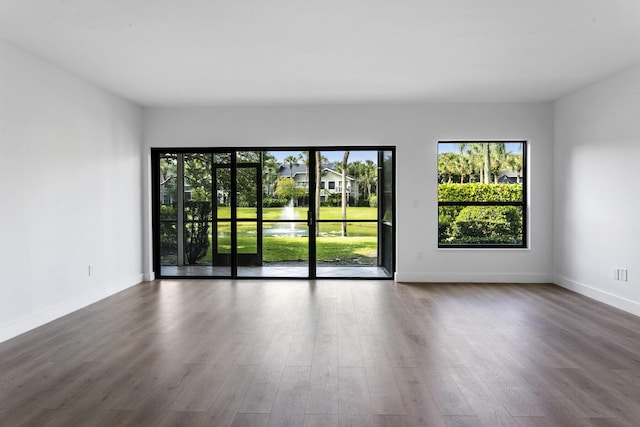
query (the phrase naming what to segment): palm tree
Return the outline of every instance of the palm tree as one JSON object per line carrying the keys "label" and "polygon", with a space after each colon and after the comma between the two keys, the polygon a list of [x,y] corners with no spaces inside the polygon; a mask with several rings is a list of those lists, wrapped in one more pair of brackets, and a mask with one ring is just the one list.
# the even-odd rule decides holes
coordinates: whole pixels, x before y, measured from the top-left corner
{"label": "palm tree", "polygon": [[359,188],[362,183],[360,179],[364,172],[365,165],[360,161],[356,161],[349,164],[347,169],[347,173],[355,179],[355,188],[356,186],[355,200],[354,202],[357,207],[358,205],[360,193],[360,188]]}
{"label": "palm tree", "polygon": [[348,158],[351,151],[345,151],[343,157],[341,166],[342,178],[341,198],[342,204],[342,233],[341,233],[343,237],[347,236],[347,230],[346,215],[347,207],[346,178]]}
{"label": "palm tree", "polygon": [[497,184],[498,182],[500,173],[502,172],[506,164],[508,154],[506,150],[506,143],[492,143],[491,148],[492,156],[493,160],[491,164],[491,169],[494,179],[494,183]]}
{"label": "palm tree", "polygon": [[295,166],[299,166],[299,156],[289,155],[282,161],[289,166],[290,172],[290,178],[294,179],[293,178],[293,167]]}
{"label": "palm tree", "polygon": [[490,144],[488,143],[482,143],[484,155],[484,170],[483,168],[484,176],[484,183],[489,185],[490,181],[490,171],[491,167],[490,152]]}
{"label": "palm tree", "polygon": [[516,172],[517,178],[517,184],[521,184],[521,175],[523,167],[523,158],[522,154],[509,153],[507,157],[506,165],[512,170]]}
{"label": "palm tree", "polygon": [[304,190],[308,191],[309,181],[309,166],[310,162],[309,157],[309,153],[308,151],[304,151],[298,156],[300,160],[302,160],[305,166],[305,173],[306,189]]}
{"label": "palm tree", "polygon": [[[480,176],[480,182],[488,184],[490,183],[491,170],[490,166],[491,164],[490,143],[460,143],[459,148],[461,153],[467,148],[467,155],[474,158],[473,164],[476,166],[483,165],[479,168]],[[477,161],[481,158],[481,162]]]}
{"label": "palm tree", "polygon": [[267,157],[267,154],[265,152],[264,160],[265,180],[266,187],[268,196],[272,196],[274,192],[273,187],[277,179],[277,173],[278,165],[277,161],[274,156]]}
{"label": "palm tree", "polygon": [[377,165],[371,160],[367,159],[364,163],[363,174],[362,174],[365,187],[367,191],[366,195],[368,199],[372,192],[372,188],[377,182]]}

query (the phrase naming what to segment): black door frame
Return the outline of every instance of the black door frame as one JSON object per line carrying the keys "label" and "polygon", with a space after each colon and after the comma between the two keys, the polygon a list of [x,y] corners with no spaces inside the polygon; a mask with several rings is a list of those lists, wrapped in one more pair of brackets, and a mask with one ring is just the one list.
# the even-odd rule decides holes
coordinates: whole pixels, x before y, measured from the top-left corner
{"label": "black door frame", "polygon": [[[255,279],[256,277],[238,276],[238,266],[245,263],[239,261],[237,250],[237,181],[237,169],[246,167],[257,168],[257,203],[256,207],[257,213],[255,221],[257,225],[257,257],[252,262],[262,261],[262,230],[263,226],[262,203],[262,175],[263,153],[270,151],[309,151],[309,170],[316,171],[315,152],[338,151],[378,151],[378,172],[383,169],[381,163],[383,152],[390,152],[392,157],[392,169],[391,173],[392,191],[392,219],[383,225],[383,194],[381,188],[383,184],[384,175],[378,177],[378,265],[386,270],[390,279],[395,272],[396,260],[395,232],[396,228],[396,204],[395,191],[396,187],[395,146],[320,146],[318,147],[267,147],[217,148],[151,148],[152,200],[152,231],[153,267],[156,278],[212,278]],[[231,195],[231,251],[229,255],[230,275],[206,276],[189,275],[181,276],[161,276],[161,265],[159,233],[160,225],[160,179],[159,160],[162,153],[195,153],[230,154]],[[309,177],[309,213],[307,223],[309,228],[308,269],[308,277],[291,277],[290,279],[380,279],[363,277],[317,277],[317,263],[316,238],[315,228],[319,222],[337,222],[333,220],[321,220],[315,218],[315,192],[316,176],[313,172]],[[260,163],[241,163],[238,167],[237,154],[239,152],[260,152]],[[391,229],[391,236],[384,239],[388,242],[383,244],[383,235],[386,227]],[[217,234],[217,217],[212,222],[212,237]],[[212,179],[214,203],[217,203],[216,182]],[[284,279],[281,277],[261,277],[267,279]],[[215,169],[214,162],[212,162],[212,174]],[[383,257],[386,250],[387,256]]]}

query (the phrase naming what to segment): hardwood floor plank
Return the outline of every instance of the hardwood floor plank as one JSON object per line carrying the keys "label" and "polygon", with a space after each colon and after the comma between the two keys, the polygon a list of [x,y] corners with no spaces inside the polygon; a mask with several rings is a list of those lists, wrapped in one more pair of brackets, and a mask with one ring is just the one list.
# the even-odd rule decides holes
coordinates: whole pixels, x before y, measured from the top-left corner
{"label": "hardwood floor plank", "polygon": [[366,427],[372,425],[370,401],[366,377],[364,368],[350,367],[338,367],[338,374],[339,404],[339,422],[341,426],[359,426]]}
{"label": "hardwood floor plank", "polygon": [[409,425],[414,426],[423,426],[427,425],[437,427],[444,427],[445,423],[432,396],[430,389],[422,374],[421,370],[416,368],[393,368],[393,372],[402,400],[407,416],[406,420]]}
{"label": "hardwood floor plank", "polygon": [[[394,378],[392,367],[377,365],[379,366],[365,368],[366,377],[371,405],[371,414],[390,415],[396,414],[401,415],[406,414],[402,399]],[[387,419],[394,419],[392,417]]]}
{"label": "hardwood floor plank", "polygon": [[501,402],[492,393],[475,373],[468,369],[464,368],[458,368],[452,375],[452,377],[462,392],[480,421],[483,425],[502,426],[516,426],[516,423],[512,416]]}
{"label": "hardwood floor plank", "polygon": [[483,427],[483,425],[477,417],[473,416],[444,416],[445,424],[446,422],[447,427]]}
{"label": "hardwood floor plank", "polygon": [[338,414],[306,414],[305,417],[303,427],[338,427],[339,423]]}
{"label": "hardwood floor plank", "polygon": [[338,367],[337,362],[334,364],[314,364],[311,368],[308,397],[305,409],[305,414],[338,414],[339,410]]}
{"label": "hardwood floor plank", "polygon": [[301,334],[294,334],[289,353],[287,359],[286,366],[311,366],[313,361],[313,356],[316,338],[315,334],[310,334],[305,333]]}
{"label": "hardwood floor plank", "polygon": [[305,408],[308,393],[311,367],[286,367],[282,376],[273,408],[271,412],[268,425],[273,427],[278,426],[299,426],[303,425],[305,417]]}
{"label": "hardwood floor plank", "polygon": [[254,413],[270,413],[277,395],[278,389],[283,371],[285,367],[286,360],[292,340],[292,335],[274,335],[266,351],[260,367],[239,409],[239,412]]}
{"label": "hardwood floor plank", "polygon": [[255,377],[258,367],[254,365],[235,365],[230,368],[230,372],[225,381],[219,389],[217,394],[212,401],[205,414],[206,425],[213,426],[227,427],[233,424],[237,411],[245,397],[249,388]]}
{"label": "hardwood floor plank", "polygon": [[269,419],[269,414],[247,413],[238,413],[234,419],[231,427],[266,427]]}
{"label": "hardwood floor plank", "polygon": [[393,415],[377,414],[373,414],[372,417],[371,427],[405,427],[409,426],[406,416],[402,415]]}
{"label": "hardwood floor plank", "polygon": [[422,373],[428,385],[432,395],[439,409],[440,414],[444,416],[459,417],[475,417],[475,413],[469,404],[458,386],[451,376],[448,369],[434,369],[428,365],[422,368]]}

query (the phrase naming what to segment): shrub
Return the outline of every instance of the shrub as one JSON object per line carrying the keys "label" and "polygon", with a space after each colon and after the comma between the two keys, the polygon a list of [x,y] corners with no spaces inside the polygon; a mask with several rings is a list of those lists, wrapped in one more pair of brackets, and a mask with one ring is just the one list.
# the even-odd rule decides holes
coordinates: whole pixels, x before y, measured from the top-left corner
{"label": "shrub", "polygon": [[[472,243],[480,244],[521,243],[522,220],[520,208],[511,206],[482,207],[478,206],[439,206],[439,243],[459,244]],[[460,184],[438,184],[438,202],[522,202],[522,185],[516,184],[488,184],[470,183]]]}
{"label": "shrub", "polygon": [[499,201],[501,202],[522,201],[522,185],[516,184],[487,184],[468,183],[464,184],[438,184],[438,201],[445,201],[452,202],[463,201],[472,202]]}
{"label": "shrub", "polygon": [[376,194],[370,194],[368,197],[368,202],[370,207],[377,207],[378,203],[378,199]]}
{"label": "shrub", "polygon": [[335,207],[336,206],[341,206],[342,201],[342,197],[341,193],[332,193],[327,196],[326,200],[327,206]]}
{"label": "shrub", "polygon": [[175,210],[175,206],[171,205],[161,205],[160,208],[160,219],[163,220],[175,220],[177,219]]}
{"label": "shrub", "polygon": [[212,220],[212,211],[210,202],[188,201],[185,205],[185,255],[187,263],[190,265],[196,264],[198,260],[206,256],[209,246],[209,227]]}
{"label": "shrub", "polygon": [[283,207],[287,205],[288,204],[288,200],[283,198],[279,198],[275,197],[265,196],[262,201],[263,207],[267,208],[278,207]]}
{"label": "shrub", "polygon": [[455,220],[451,228],[451,239],[447,243],[511,243],[516,244],[522,242],[522,237],[521,233],[522,227],[521,213],[519,207],[509,206],[467,206],[462,209]]}

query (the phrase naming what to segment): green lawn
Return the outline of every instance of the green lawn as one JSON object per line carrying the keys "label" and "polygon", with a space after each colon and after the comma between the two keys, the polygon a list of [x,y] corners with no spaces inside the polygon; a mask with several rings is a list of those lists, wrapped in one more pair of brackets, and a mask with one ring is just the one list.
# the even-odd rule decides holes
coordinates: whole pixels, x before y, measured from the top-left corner
{"label": "green lawn", "polygon": [[[373,220],[377,219],[377,208],[373,207],[347,207],[347,220]],[[320,219],[327,220],[342,220],[342,213],[340,207],[320,207]],[[263,220],[272,220],[289,219],[285,217],[286,208],[263,208]],[[257,218],[257,209],[254,207],[248,208],[240,206],[237,210],[237,218],[242,219],[248,219]],[[307,218],[308,207],[294,207],[294,219],[299,220],[303,220]],[[230,207],[217,207],[218,219],[231,219],[231,211]]]}
{"label": "green lawn", "polygon": [[[320,236],[316,238],[317,258],[320,261],[371,265],[377,262],[377,222],[366,223],[354,222],[363,219],[376,219],[377,209],[368,207],[348,207],[347,218],[353,222],[347,223],[348,237],[341,237],[341,222],[320,223]],[[263,222],[263,260],[267,262],[306,261],[308,257],[308,229],[306,222],[294,224],[293,231],[289,225],[275,222]],[[238,222],[238,253],[256,253],[257,249],[256,222]],[[219,252],[230,253],[230,223],[219,222],[217,231]],[[341,220],[341,207],[322,207],[320,218],[328,220]],[[265,221],[283,219],[284,208],[264,208],[263,217]],[[238,208],[238,219],[256,219],[256,208]],[[304,220],[307,216],[307,208],[294,208],[294,219]],[[231,208],[218,208],[218,218],[229,218]],[[211,263],[212,250],[210,246],[207,256],[199,262],[203,263]]]}

